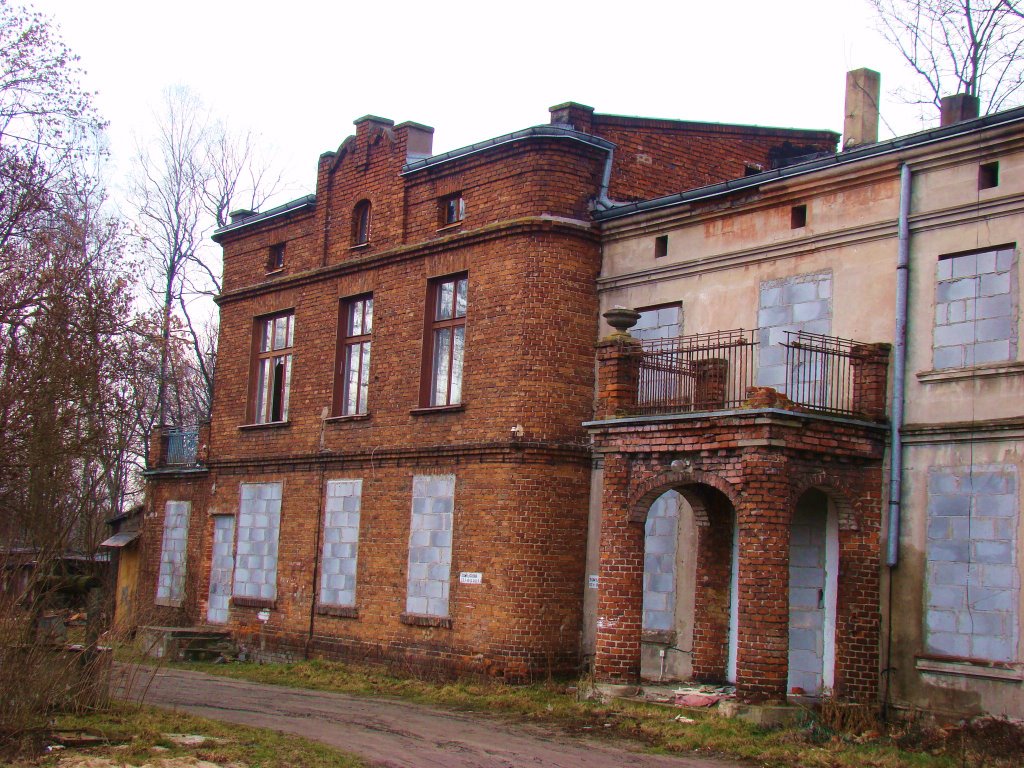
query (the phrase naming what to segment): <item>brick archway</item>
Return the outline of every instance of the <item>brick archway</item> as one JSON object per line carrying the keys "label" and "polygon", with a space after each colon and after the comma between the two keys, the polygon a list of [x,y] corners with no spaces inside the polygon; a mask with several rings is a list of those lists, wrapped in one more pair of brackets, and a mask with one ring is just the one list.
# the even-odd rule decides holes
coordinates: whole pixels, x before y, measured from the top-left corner
{"label": "brick archway", "polygon": [[860,526],[856,509],[853,501],[855,495],[850,485],[832,473],[828,473],[823,470],[819,470],[814,472],[802,474],[795,478],[791,486],[790,508],[794,508],[802,496],[809,490],[816,489],[824,493],[835,506],[840,530],[859,530]]}
{"label": "brick archway", "polygon": [[723,494],[735,510],[740,492],[730,483],[715,473],[694,469],[688,470],[669,470],[663,471],[641,482],[631,494],[632,499],[629,504],[629,518],[631,522],[640,523],[645,522],[652,503],[661,495],[669,490],[675,490],[681,494],[692,508],[697,526],[706,527],[710,525],[710,517],[707,505],[707,499],[693,490],[693,486],[706,486],[714,489]]}

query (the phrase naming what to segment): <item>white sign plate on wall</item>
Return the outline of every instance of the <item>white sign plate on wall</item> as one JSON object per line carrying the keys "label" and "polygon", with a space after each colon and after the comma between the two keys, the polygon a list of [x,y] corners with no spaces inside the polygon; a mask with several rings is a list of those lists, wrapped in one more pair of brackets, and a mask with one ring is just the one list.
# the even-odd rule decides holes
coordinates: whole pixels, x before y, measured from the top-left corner
{"label": "white sign plate on wall", "polygon": [[465,584],[482,584],[482,573],[476,572],[460,572],[460,583]]}
{"label": "white sign plate on wall", "polygon": [[590,574],[588,577],[588,586],[590,589],[594,589],[598,588],[599,580],[599,576],[596,574]]}

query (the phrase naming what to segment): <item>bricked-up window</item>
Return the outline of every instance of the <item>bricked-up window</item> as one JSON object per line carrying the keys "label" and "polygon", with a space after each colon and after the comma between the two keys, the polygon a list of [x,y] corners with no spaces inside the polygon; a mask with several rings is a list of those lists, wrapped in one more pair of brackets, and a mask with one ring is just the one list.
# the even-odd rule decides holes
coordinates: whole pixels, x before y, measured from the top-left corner
{"label": "bricked-up window", "polygon": [[282,490],[282,484],[278,482],[268,483],[242,483],[240,487],[240,499],[238,519],[238,537],[233,586],[233,602],[243,605],[261,605],[271,603],[276,599],[277,568]]}
{"label": "bricked-up window", "polygon": [[468,276],[464,274],[443,278],[432,282],[428,293],[426,347],[424,358],[424,387],[420,397],[424,405],[443,406],[459,404],[462,398],[463,367],[468,296]]}
{"label": "bricked-up window", "polygon": [[341,305],[338,364],[338,375],[336,379],[335,406],[335,415],[358,415],[367,413],[367,405],[373,319],[373,295],[365,295],[343,301]]}
{"label": "bricked-up window", "polygon": [[975,464],[970,466],[932,467],[928,474],[928,503],[925,635],[927,652],[938,655],[1004,662],[1018,662],[1019,589],[1017,536],[1019,512],[1018,468],[1013,464]]}
{"label": "bricked-up window", "polygon": [[449,226],[460,222],[464,219],[465,213],[465,207],[463,198],[460,192],[459,193],[443,197],[440,202],[440,220],[441,226]]}
{"label": "bricked-up window", "polygon": [[370,240],[371,217],[372,207],[369,200],[362,200],[355,206],[353,214],[353,220],[352,241],[355,246],[367,244]]}
{"label": "bricked-up window", "polygon": [[186,572],[188,526],[189,528],[190,501],[167,501],[165,508],[164,527],[157,589],[155,602],[159,605],[179,607],[183,601]]}
{"label": "bricked-up window", "polygon": [[413,494],[410,532],[406,613],[437,617],[447,617],[449,609],[449,586],[451,563],[453,513],[455,475],[418,475],[413,477]]}
{"label": "bricked-up window", "polygon": [[292,352],[294,341],[294,314],[291,312],[257,320],[255,393],[254,398],[254,423],[272,423],[287,421],[292,362]]}
{"label": "bricked-up window", "polygon": [[937,263],[933,347],[933,364],[936,369],[955,368],[1014,360],[1017,353],[1017,323],[1015,246],[1008,245],[994,250],[941,257]]}
{"label": "bricked-up window", "polygon": [[361,493],[361,479],[328,481],[326,491],[322,560],[319,601],[321,605],[355,607],[357,553],[360,519]]}
{"label": "bricked-up window", "polygon": [[285,243],[279,243],[270,247],[269,251],[267,267],[267,271],[276,271],[284,268],[285,258]]}

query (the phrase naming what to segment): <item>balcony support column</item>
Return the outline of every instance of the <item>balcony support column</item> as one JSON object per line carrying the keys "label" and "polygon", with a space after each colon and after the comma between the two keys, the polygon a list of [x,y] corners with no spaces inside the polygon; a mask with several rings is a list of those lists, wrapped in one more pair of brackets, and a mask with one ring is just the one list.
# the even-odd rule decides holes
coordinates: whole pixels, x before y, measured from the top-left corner
{"label": "balcony support column", "polygon": [[595,419],[600,420],[634,415],[637,403],[640,361],[642,355],[640,342],[627,333],[617,333],[606,338],[596,344],[597,354],[597,394],[595,408]]}
{"label": "balcony support column", "polygon": [[888,368],[891,346],[885,342],[872,344],[856,344],[851,351],[851,365],[853,369],[853,411],[872,421],[884,421],[886,412],[887,384]]}

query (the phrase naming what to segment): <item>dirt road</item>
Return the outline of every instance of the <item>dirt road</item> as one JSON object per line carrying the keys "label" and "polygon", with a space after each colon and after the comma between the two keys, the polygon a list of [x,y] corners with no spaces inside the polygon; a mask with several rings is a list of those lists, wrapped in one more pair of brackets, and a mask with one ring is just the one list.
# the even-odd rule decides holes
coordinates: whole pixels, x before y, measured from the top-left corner
{"label": "dirt road", "polygon": [[633,768],[734,768],[736,764],[702,758],[647,756],[602,741],[578,739],[551,728],[511,723],[497,718],[448,711],[415,704],[258,684],[176,669],[160,669],[150,683],[147,675],[138,675],[134,681],[135,690],[149,682],[146,702],[214,719],[277,730],[302,736],[361,756],[370,763],[389,768]]}

